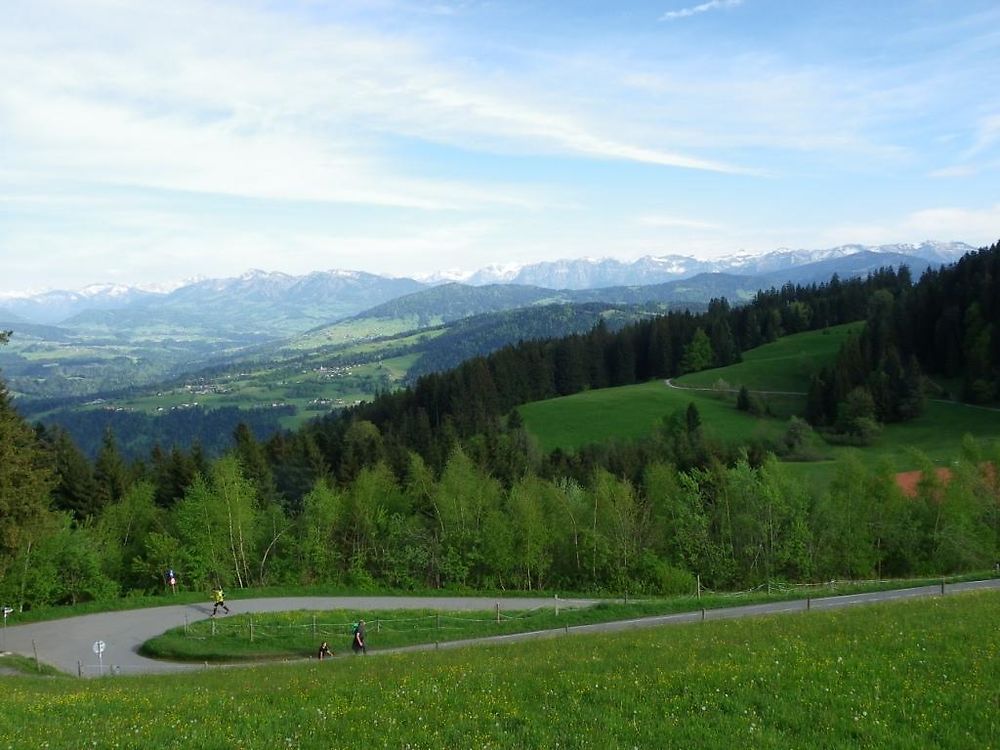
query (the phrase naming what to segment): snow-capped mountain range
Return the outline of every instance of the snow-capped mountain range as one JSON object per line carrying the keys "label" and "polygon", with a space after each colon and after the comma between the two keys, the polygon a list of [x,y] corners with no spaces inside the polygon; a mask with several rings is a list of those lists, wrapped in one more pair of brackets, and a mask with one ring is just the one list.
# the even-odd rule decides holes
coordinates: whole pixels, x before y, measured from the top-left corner
{"label": "snow-capped mountain range", "polygon": [[6,319],[50,324],[71,322],[77,317],[117,311],[168,311],[207,314],[238,315],[250,305],[257,305],[256,313],[267,314],[261,306],[276,305],[282,315],[310,306],[318,307],[313,314],[342,316],[436,284],[456,281],[471,285],[508,284],[527,285],[564,290],[581,290],[620,286],[645,286],[688,278],[703,273],[723,273],[767,277],[770,284],[780,273],[822,262],[825,274],[838,271],[835,261],[867,252],[887,256],[887,265],[898,265],[902,258],[911,258],[919,268],[952,262],[976,248],[960,242],[925,242],[918,245],[898,244],[874,246],[848,245],[818,250],[781,249],[763,254],[743,253],[707,260],[681,255],[646,256],[633,261],[599,258],[568,259],[528,264],[495,264],[473,271],[440,271],[412,278],[393,278],[357,271],[329,270],[300,276],[254,269],[234,278],[208,279],[200,278],[169,285],[134,287],[100,283],[77,290],[0,295],[0,324]]}
{"label": "snow-capped mountain range", "polygon": [[557,289],[587,289],[623,285],[645,285],[677,280],[703,273],[731,273],[743,275],[768,274],[813,263],[852,256],[862,252],[890,255],[902,255],[936,264],[950,263],[976,248],[960,242],[928,242],[918,244],[893,244],[874,246],[854,244],[816,250],[781,249],[763,254],[740,253],[707,260],[681,255],[645,256],[634,261],[621,261],[609,258],[564,260],[523,265],[510,264],[489,266],[463,276],[454,272],[445,276],[447,280],[479,285],[496,283],[533,285]]}

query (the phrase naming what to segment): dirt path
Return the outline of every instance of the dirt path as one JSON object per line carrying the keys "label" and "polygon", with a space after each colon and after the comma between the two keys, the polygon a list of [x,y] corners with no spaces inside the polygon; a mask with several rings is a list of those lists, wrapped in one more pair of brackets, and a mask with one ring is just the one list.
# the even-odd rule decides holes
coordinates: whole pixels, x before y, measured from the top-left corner
{"label": "dirt path", "polygon": [[[688,391],[713,392],[717,392],[738,393],[740,389],[734,388],[725,388],[682,386],[675,384],[668,378],[664,382],[667,387],[677,390]],[[757,390],[747,389],[750,394],[771,395],[805,396],[809,394],[803,392],[768,390]]]}

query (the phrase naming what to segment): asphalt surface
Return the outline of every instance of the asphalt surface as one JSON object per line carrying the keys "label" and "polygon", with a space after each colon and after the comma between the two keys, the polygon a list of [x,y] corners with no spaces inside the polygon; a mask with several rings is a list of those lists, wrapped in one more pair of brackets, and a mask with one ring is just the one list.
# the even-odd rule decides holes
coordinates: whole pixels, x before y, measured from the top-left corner
{"label": "asphalt surface", "polygon": [[[40,660],[72,674],[97,677],[101,663],[105,675],[115,669],[122,674],[176,672],[205,668],[200,664],[163,662],[142,657],[136,651],[142,643],[168,629],[206,618],[211,612],[211,603],[111,612],[9,627],[5,635],[7,651],[33,656],[33,641]],[[609,633],[703,621],[832,609],[904,599],[945,595],[972,590],[1000,590],[1000,579],[927,586],[884,591],[730,607],[523,633],[371,651],[371,655],[442,649],[560,637],[584,633]],[[430,597],[296,597],[228,601],[231,613],[348,609],[372,612],[397,609],[437,609],[443,611],[487,611],[499,604],[506,612],[555,605],[553,598]],[[559,600],[559,607],[576,607],[594,605],[596,600]],[[100,662],[91,648],[97,639],[107,644]]]}
{"label": "asphalt surface", "polygon": [[[68,673],[95,676],[116,671],[122,674],[175,672],[203,668],[204,664],[176,663],[145,658],[136,652],[142,643],[172,628],[208,618],[212,610],[212,602],[101,613],[7,627],[3,634],[0,649],[34,658],[35,649],[39,660]],[[503,611],[527,610],[556,604],[554,598],[414,597],[299,597],[227,600],[230,615],[220,615],[220,619],[244,613],[346,609],[373,613],[381,610],[432,609],[443,611],[489,611],[499,603]],[[589,606],[594,600],[560,599],[559,607]],[[97,641],[102,641],[106,647],[99,657],[92,648]]]}

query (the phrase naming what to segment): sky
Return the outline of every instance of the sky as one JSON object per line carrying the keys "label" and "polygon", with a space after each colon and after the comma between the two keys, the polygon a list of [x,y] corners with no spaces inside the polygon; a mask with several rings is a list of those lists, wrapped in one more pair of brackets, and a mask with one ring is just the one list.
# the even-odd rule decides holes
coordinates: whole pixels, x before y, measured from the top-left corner
{"label": "sky", "polygon": [[1000,239],[1000,8],[994,0],[889,0],[827,3],[784,0],[545,0],[169,0],[4,0],[0,36],[0,292],[80,288],[91,283],[164,284],[189,278],[236,276],[251,268],[292,274],[344,268],[396,276],[567,258],[681,254],[704,258],[742,252],[936,240],[988,245]]}

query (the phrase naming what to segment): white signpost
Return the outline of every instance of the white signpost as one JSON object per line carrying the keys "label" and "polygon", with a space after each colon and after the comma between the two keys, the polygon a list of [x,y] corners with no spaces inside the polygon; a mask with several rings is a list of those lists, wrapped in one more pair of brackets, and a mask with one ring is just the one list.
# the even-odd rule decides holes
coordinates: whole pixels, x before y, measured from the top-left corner
{"label": "white signpost", "polygon": [[6,652],[6,633],[7,621],[8,615],[12,613],[13,609],[7,606],[2,606],[3,620],[3,642],[1,647],[0,645],[0,651]]}
{"label": "white signpost", "polygon": [[92,649],[99,658],[99,674],[103,676],[103,653],[106,647],[105,641],[98,640],[93,643]]}

